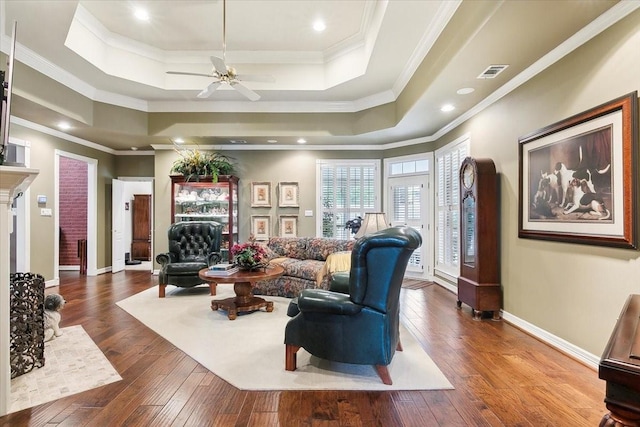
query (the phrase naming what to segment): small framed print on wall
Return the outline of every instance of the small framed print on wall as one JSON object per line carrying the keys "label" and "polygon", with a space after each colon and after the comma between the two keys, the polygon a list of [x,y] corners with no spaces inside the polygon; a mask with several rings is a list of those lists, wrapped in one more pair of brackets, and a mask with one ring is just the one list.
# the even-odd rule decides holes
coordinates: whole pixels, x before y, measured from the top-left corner
{"label": "small framed print on wall", "polygon": [[279,182],[279,207],[299,207],[298,200],[298,182]]}
{"label": "small framed print on wall", "polygon": [[298,216],[294,215],[280,215],[280,237],[297,237]]}
{"label": "small framed print on wall", "polygon": [[253,215],[251,222],[251,233],[256,240],[268,240],[270,236],[271,222],[271,216],[267,215],[263,216],[259,215]]}
{"label": "small framed print on wall", "polygon": [[251,182],[251,207],[271,207],[271,182]]}

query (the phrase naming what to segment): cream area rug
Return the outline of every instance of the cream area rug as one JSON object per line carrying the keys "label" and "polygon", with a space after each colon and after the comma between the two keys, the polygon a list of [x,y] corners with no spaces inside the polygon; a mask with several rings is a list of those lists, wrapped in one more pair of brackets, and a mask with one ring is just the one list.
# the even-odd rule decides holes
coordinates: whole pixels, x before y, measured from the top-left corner
{"label": "cream area rug", "polygon": [[63,335],[45,343],[45,365],[11,380],[11,399],[9,412],[14,412],[114,382],[122,379],[101,351],[81,326],[77,325],[62,329]]}
{"label": "cream area rug", "polygon": [[404,351],[396,353],[388,368],[394,385],[388,386],[383,384],[372,366],[366,366],[329,362],[310,355],[301,348],[297,356],[297,370],[292,372],[285,370],[284,328],[288,320],[286,313],[290,299],[275,297],[264,297],[275,304],[273,312],[267,313],[264,309],[250,313],[239,314],[235,320],[229,320],[225,311],[211,311],[211,299],[221,299],[234,295],[232,285],[217,285],[217,296],[210,296],[208,287],[168,290],[165,298],[159,298],[157,288],[151,288],[117,303],[122,308],[211,371],[239,389],[248,390],[425,390],[454,388],[405,327],[401,327],[401,340]]}

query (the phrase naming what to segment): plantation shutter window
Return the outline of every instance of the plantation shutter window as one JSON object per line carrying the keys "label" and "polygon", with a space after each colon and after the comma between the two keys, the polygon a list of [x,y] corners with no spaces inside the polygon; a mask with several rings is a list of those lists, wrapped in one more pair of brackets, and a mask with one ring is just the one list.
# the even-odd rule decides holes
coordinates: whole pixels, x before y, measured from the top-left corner
{"label": "plantation shutter window", "polygon": [[436,187],[437,191],[436,196],[437,223],[436,238],[436,259],[435,266],[436,270],[454,278],[459,275],[459,249],[460,241],[459,218],[459,169],[462,162],[469,152],[469,139],[449,145],[436,152]]}
{"label": "plantation shutter window", "polygon": [[364,218],[366,212],[374,212],[379,210],[377,196],[380,190],[379,169],[379,161],[322,161],[318,162],[320,182],[319,189],[320,194],[319,198],[320,202],[318,209],[320,213],[321,223],[320,230],[322,237],[326,237],[342,239],[349,239],[351,235],[350,230],[345,228],[346,222],[359,216]]}

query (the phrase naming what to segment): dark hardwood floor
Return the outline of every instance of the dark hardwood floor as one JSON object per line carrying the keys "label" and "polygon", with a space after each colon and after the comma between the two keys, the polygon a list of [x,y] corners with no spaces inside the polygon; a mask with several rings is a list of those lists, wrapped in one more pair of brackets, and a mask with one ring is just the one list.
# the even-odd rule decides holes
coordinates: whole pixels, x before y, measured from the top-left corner
{"label": "dark hardwood floor", "polygon": [[255,392],[239,390],[220,379],[114,304],[120,300],[157,284],[157,278],[143,271],[127,271],[86,278],[72,272],[63,273],[59,290],[68,302],[63,313],[63,326],[82,325],[120,374],[124,380],[0,418],[1,426],[350,426],[597,426],[606,409],[603,402],[605,383],[597,378],[597,372],[581,364],[502,321],[473,321],[468,307],[457,311],[455,295],[436,285],[414,290],[402,289],[402,319],[454,386],[456,390],[398,392],[294,391]]}

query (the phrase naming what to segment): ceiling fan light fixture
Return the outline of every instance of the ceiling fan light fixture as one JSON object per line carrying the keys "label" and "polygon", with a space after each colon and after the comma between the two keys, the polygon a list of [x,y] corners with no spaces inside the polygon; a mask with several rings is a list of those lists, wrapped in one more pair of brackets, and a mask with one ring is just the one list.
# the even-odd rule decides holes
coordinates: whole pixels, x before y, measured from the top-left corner
{"label": "ceiling fan light fixture", "polygon": [[223,0],[222,4],[223,8],[223,42],[222,57],[210,56],[210,60],[213,66],[213,69],[210,74],[197,73],[177,71],[167,71],[167,74],[195,76],[210,77],[217,79],[211,83],[197,94],[196,97],[202,99],[207,98],[213,94],[222,84],[227,85],[234,89],[248,99],[252,101],[256,101],[260,99],[260,95],[255,92],[241,83],[247,81],[254,81],[273,82],[273,76],[245,75],[238,75],[235,68],[226,65],[226,0]]}

